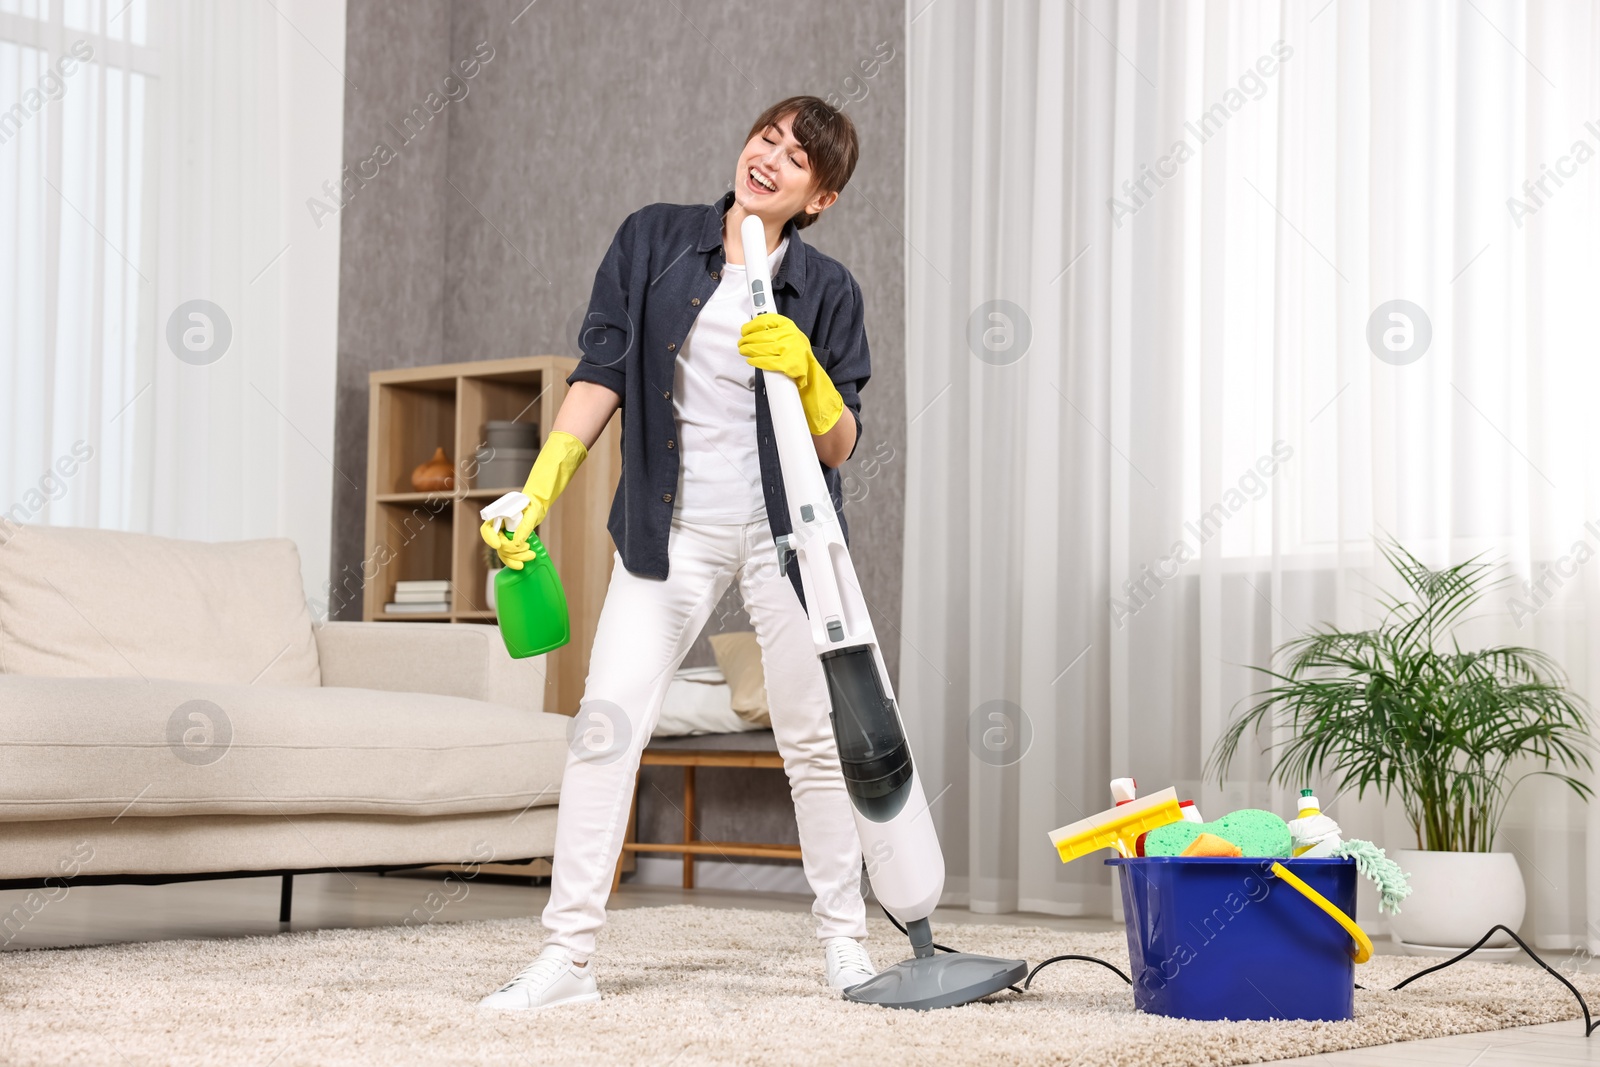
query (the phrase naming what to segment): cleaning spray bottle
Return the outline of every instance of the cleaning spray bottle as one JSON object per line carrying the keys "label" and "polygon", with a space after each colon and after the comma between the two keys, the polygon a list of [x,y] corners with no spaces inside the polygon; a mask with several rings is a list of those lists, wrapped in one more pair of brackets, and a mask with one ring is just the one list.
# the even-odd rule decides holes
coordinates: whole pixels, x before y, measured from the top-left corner
{"label": "cleaning spray bottle", "polygon": [[[534,556],[519,569],[508,567],[501,568],[495,578],[495,603],[501,635],[509,654],[518,659],[539,655],[561,647],[570,641],[570,625],[567,602],[559,576],[544,545],[535,533],[530,532],[527,543]],[[497,531],[515,530],[531,500],[523,493],[515,490],[499,498],[480,511],[481,520],[492,523]]]}

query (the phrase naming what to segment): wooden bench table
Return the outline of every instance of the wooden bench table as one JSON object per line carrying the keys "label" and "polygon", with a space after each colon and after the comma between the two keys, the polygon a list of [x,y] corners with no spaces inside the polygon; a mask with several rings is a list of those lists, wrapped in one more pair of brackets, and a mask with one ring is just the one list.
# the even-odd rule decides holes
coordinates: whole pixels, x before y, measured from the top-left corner
{"label": "wooden bench table", "polygon": [[638,789],[639,777],[636,781],[625,838],[613,880],[613,892],[620,886],[624,863],[630,853],[658,853],[681,854],[683,863],[682,888],[694,888],[694,864],[697,856],[735,856],[800,859],[800,846],[791,844],[700,840],[695,823],[696,769],[702,767],[763,768],[783,770],[783,762],[770,729],[750,732],[651,739],[641,756],[641,769],[646,766],[674,766],[683,768],[683,839],[679,842],[641,842],[637,840]]}

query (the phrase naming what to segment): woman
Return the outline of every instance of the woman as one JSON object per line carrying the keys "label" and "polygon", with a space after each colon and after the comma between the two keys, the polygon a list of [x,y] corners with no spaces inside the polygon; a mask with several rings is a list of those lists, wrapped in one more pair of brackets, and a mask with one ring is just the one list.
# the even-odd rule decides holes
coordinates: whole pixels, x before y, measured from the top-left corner
{"label": "woman", "polygon": [[[804,611],[797,564],[780,565],[773,538],[791,530],[761,369],[783,372],[796,382],[835,507],[842,507],[838,467],[850,456],[860,435],[859,392],[870,372],[860,289],[843,265],[803,245],[798,233],[834,204],[852,174],[859,149],[851,120],[814,96],[779,101],[758,117],[738,158],[732,191],[710,206],[651,205],[624,221],[597,273],[571,388],[524,488],[532,503],[511,535],[484,526],[484,538],[512,568],[532,558],[526,542],[619,406],[623,414],[623,472],[608,524],[618,550],[595,637],[580,716],[613,741],[598,751],[575,743],[566,764],[560,800],[550,899],[542,917],[548,934],[538,959],[481,1003],[493,1008],[537,1009],[599,1000],[591,958],[624,834],[640,754],[656,723],[668,684],[731,580],[737,579],[760,644],[774,732],[789,777],[828,985],[843,990],[875,973],[860,940],[867,936],[860,882],[862,857],[829,718],[830,700]],[[752,213],[764,222],[778,314],[751,320],[739,226]]]}

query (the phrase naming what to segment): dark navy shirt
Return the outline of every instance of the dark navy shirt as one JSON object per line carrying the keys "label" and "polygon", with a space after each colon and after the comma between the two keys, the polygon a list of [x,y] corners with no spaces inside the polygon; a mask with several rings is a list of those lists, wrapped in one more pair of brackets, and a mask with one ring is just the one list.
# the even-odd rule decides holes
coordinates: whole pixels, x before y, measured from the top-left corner
{"label": "dark navy shirt", "polygon": [[[567,382],[589,381],[608,387],[620,396],[622,471],[607,525],[624,564],[631,573],[665,579],[669,573],[668,542],[679,477],[678,429],[671,396],[677,356],[698,314],[718,286],[725,259],[722,241],[724,214],[734,201],[731,191],[711,205],[652,204],[635,212],[623,222],[600,266],[580,336],[582,358]],[[790,243],[772,283],[778,312],[792,319],[809,340],[815,356],[837,388],[861,435],[859,390],[868,382],[870,367],[861,290],[847,269],[834,259],[805,246],[791,222],[783,231]],[[774,537],[792,530],[762,374],[755,376],[756,434],[767,516]],[[818,461],[847,541],[839,471]],[[803,604],[798,565],[791,555],[786,570]]]}

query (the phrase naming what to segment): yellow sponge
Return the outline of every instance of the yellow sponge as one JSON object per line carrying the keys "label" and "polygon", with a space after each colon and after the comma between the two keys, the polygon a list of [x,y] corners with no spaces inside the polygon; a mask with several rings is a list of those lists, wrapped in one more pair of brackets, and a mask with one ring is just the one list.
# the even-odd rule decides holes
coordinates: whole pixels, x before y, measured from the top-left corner
{"label": "yellow sponge", "polygon": [[1179,854],[1185,857],[1239,857],[1243,855],[1243,851],[1237,844],[1210,833],[1201,833]]}

